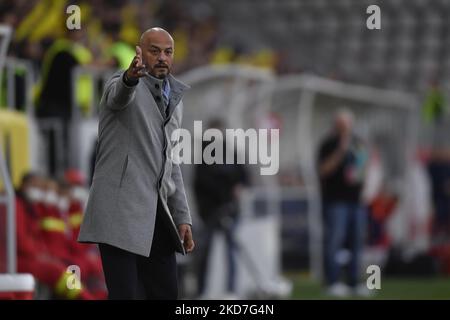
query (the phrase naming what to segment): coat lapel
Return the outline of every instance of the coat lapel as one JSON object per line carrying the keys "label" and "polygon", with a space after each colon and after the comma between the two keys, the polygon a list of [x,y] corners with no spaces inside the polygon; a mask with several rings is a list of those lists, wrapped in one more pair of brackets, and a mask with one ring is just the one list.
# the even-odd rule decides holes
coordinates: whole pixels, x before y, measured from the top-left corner
{"label": "coat lapel", "polygon": [[168,118],[170,119],[176,107],[179,103],[182,97],[184,91],[190,88],[189,86],[178,80],[174,77],[171,75],[169,75],[169,81],[171,89],[168,109],[169,107]]}

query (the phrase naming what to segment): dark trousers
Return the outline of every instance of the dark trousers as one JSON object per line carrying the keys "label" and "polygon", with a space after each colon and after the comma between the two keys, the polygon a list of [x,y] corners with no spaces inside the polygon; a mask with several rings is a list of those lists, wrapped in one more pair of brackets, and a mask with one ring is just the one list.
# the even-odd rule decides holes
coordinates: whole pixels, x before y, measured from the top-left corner
{"label": "dark trousers", "polygon": [[173,240],[169,238],[168,226],[166,226],[161,218],[163,213],[158,202],[158,208],[155,225],[155,229],[150,256],[148,257],[141,256],[106,244],[99,244],[100,251],[105,278],[110,300],[128,299],[174,300],[178,298],[177,269],[175,251]]}
{"label": "dark trousers", "polygon": [[351,259],[349,263],[349,270],[348,285],[353,287],[357,285],[360,277],[361,259],[366,231],[366,224],[367,214],[364,206],[357,203],[336,202],[334,203],[328,203],[324,204],[325,216],[325,273],[327,285],[332,285],[338,282],[340,273],[340,266],[336,257],[339,251],[343,248],[347,239],[351,252]]}

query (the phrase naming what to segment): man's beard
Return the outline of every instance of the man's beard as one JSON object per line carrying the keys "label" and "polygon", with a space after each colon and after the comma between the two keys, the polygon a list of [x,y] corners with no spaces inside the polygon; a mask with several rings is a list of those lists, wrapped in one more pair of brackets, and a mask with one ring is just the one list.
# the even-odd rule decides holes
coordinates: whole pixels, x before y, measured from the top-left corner
{"label": "man's beard", "polygon": [[[170,71],[169,67],[165,66],[161,67],[155,66],[153,69],[153,76],[159,79],[163,79],[167,77],[170,73]],[[167,71],[164,73],[155,71],[159,68],[163,68]]]}
{"label": "man's beard", "polygon": [[160,74],[156,75],[156,78],[161,79],[165,79],[169,74],[170,73],[166,73],[164,74]]}

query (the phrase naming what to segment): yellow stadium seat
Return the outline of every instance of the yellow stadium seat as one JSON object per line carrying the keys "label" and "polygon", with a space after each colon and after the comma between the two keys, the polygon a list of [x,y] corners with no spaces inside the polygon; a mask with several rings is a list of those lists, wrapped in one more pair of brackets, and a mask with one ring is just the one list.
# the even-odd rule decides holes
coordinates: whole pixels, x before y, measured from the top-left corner
{"label": "yellow stadium seat", "polygon": [[[23,174],[29,171],[31,166],[30,162],[29,147],[29,126],[26,115],[20,112],[0,109],[0,145],[2,148],[11,177],[12,182],[16,188],[19,186]],[[0,189],[3,189],[2,183],[0,180]]]}

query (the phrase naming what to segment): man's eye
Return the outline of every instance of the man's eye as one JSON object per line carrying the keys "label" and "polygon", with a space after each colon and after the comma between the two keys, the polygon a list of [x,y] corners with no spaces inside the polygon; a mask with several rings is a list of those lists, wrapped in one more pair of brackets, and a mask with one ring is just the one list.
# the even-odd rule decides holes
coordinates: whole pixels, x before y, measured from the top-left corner
{"label": "man's eye", "polygon": [[173,52],[170,50],[166,51],[167,56],[168,55],[171,55]]}

